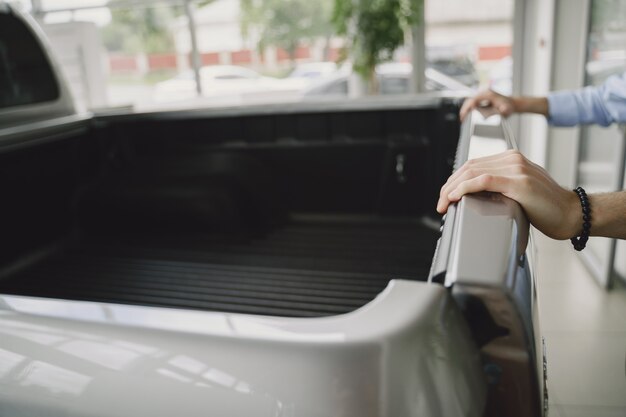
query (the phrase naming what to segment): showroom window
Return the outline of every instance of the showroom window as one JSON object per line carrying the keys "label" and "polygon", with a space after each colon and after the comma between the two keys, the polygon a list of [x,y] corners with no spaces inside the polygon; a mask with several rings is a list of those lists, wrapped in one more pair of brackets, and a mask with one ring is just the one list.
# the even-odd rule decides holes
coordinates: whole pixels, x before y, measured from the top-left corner
{"label": "showroom window", "polygon": [[[113,2],[102,0],[19,0],[22,9],[30,11],[43,24],[81,108],[92,109],[116,107],[121,110],[201,106],[226,106],[273,102],[305,101],[311,99],[345,99],[354,95],[352,41],[349,24],[342,33],[335,18],[335,5],[350,0],[322,0],[315,2],[304,0],[120,0]],[[416,5],[415,20],[396,19],[401,28],[399,48],[381,53],[379,65],[373,71],[370,95],[400,95],[415,91],[455,91],[468,94],[480,87],[490,87],[506,93],[511,90],[512,61],[511,57],[513,0],[476,0],[469,12],[462,0],[424,1],[400,0],[385,2],[367,2],[366,7],[380,6],[381,10],[368,10],[387,16],[385,7],[399,6],[392,16],[404,15]],[[422,88],[412,88],[412,57],[415,45],[422,45],[425,62]],[[425,22],[422,31],[412,35],[411,25],[420,19]]]}
{"label": "showroom window", "polygon": [[462,0],[439,0],[426,2],[426,32],[425,37],[427,61],[430,68],[472,87],[490,88],[505,94],[510,94],[512,90],[512,80],[513,62],[512,57],[514,0],[490,0],[472,1],[472,7],[467,7],[467,2]]}

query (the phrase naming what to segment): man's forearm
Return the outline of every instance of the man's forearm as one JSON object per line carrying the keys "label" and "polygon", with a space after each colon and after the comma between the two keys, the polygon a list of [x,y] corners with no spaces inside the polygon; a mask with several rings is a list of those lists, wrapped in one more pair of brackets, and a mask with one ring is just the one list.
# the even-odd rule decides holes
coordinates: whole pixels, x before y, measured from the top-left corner
{"label": "man's forearm", "polygon": [[515,113],[531,113],[540,114],[548,118],[549,107],[547,97],[512,97],[512,99]]}
{"label": "man's forearm", "polygon": [[[591,236],[599,236],[626,239],[626,191],[600,194],[593,194],[589,196],[590,200],[592,222],[591,231]],[[582,230],[582,219],[581,221],[581,232]]]}
{"label": "man's forearm", "polygon": [[[583,229],[583,212],[581,200],[575,192],[562,187],[541,167],[531,162],[518,151],[510,150],[505,152],[467,161],[463,166],[454,172],[442,187],[437,205],[437,211],[442,214],[446,212],[450,204],[459,201],[463,195],[484,191],[497,192],[516,201],[521,205],[532,224],[539,230],[551,238],[563,240],[582,235]],[[589,195],[590,218],[590,235],[626,239],[626,191]]]}

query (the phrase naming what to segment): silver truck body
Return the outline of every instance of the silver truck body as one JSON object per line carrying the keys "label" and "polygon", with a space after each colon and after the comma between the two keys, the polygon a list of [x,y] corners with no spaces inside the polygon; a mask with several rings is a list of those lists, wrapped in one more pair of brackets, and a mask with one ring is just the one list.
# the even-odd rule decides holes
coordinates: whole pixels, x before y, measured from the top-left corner
{"label": "silver truck body", "polygon": [[[387,288],[368,304],[350,313],[321,318],[291,318],[7,295],[0,295],[0,415],[93,416],[295,416],[377,416],[386,417],[425,416],[542,415],[544,370],[536,318],[537,307],[527,221],[517,203],[497,195],[467,196],[447,214],[428,283],[392,279]],[[0,111],[0,145],[5,150],[56,138],[86,128],[94,120],[91,115],[77,115],[57,66],[49,57],[62,89],[59,101]],[[515,146],[503,119],[485,119],[476,112],[463,126],[456,163],[457,168],[471,155]],[[0,13],[16,13],[42,40],[42,47],[48,52],[42,33],[31,19],[3,6]],[[304,105],[329,109],[326,103],[309,103]],[[356,101],[347,106],[368,106],[372,103]],[[233,112],[256,112],[260,109],[240,109]]]}

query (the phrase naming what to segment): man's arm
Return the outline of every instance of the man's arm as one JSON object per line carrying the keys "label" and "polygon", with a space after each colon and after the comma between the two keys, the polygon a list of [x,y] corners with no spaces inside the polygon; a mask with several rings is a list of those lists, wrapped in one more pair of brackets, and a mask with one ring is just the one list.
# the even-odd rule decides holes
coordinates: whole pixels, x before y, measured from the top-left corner
{"label": "man's arm", "polygon": [[626,239],[626,191],[600,194],[594,194],[589,196],[592,213],[592,222],[591,235]]}
{"label": "man's arm", "polygon": [[481,107],[492,107],[505,117],[515,113],[534,113],[546,116],[550,124],[557,126],[573,126],[579,124],[596,124],[607,126],[613,123],[621,123],[626,122],[626,73],[609,77],[601,86],[587,87],[579,90],[554,92],[545,97],[507,97],[489,90],[480,93],[464,102],[460,112],[461,121],[473,109]]}
{"label": "man's arm", "polygon": [[491,90],[486,90],[471,98],[465,100],[460,111],[460,117],[462,121],[470,111],[477,108],[492,107],[498,111],[502,115],[507,117],[514,113],[531,113],[540,114],[548,117],[548,100],[544,97],[510,97],[502,95]]}
{"label": "man's arm", "polygon": [[563,91],[551,93],[547,97],[549,108],[549,114],[548,121],[554,126],[572,126],[580,124],[596,124],[607,126],[613,123],[626,122],[626,72],[625,74],[610,76],[601,86],[591,86],[573,91]]}
{"label": "man's arm", "polygon": [[[469,161],[451,176],[441,190],[437,208],[438,213],[446,213],[449,204],[460,200],[463,195],[483,191],[499,192],[519,203],[534,226],[548,236],[555,239],[566,239],[580,235],[582,231],[582,212],[580,200],[576,194],[559,186],[543,168],[529,161],[517,151],[508,151],[503,153]],[[591,218],[591,235],[626,239],[626,191],[611,193],[590,195]]]}

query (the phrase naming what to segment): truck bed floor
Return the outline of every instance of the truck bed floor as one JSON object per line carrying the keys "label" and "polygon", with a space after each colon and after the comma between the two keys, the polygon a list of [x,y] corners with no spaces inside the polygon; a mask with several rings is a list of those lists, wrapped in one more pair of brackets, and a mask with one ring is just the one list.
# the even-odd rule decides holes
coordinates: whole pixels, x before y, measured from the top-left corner
{"label": "truck bed floor", "polygon": [[398,222],[353,222],[314,221],[295,221],[262,237],[246,238],[235,235],[191,233],[171,235],[143,233],[90,236],[75,247],[0,282],[0,293],[83,300],[280,316],[306,317],[334,315],[349,312],[371,301],[394,278],[426,280],[438,233],[414,221]]}

